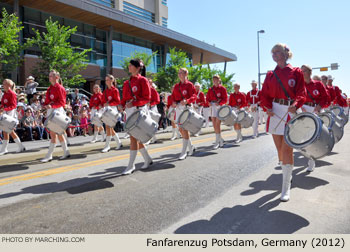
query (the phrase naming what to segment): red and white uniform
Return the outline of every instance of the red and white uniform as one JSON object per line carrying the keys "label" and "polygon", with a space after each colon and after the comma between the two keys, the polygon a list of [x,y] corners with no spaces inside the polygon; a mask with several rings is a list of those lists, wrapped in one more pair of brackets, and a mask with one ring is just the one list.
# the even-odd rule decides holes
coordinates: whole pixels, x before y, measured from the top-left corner
{"label": "red and white uniform", "polygon": [[205,101],[205,97],[203,92],[202,91],[198,91],[198,93],[196,90],[196,100],[194,105],[195,109],[198,114],[202,115],[203,105],[204,107]]}
{"label": "red and white uniform", "polygon": [[60,111],[58,112],[64,113],[64,107],[66,103],[66,93],[65,89],[61,84],[57,83],[55,84],[50,86],[47,91],[44,103],[45,107],[47,105],[51,105],[51,110],[50,108],[47,112],[47,116],[48,116],[55,110]]}
{"label": "red and white uniform", "polygon": [[159,94],[156,89],[152,86],[150,86],[151,90],[151,96],[150,105],[150,109],[155,112],[158,113],[157,104],[161,103],[160,102],[160,98]]}
{"label": "red and white uniform", "polygon": [[103,103],[103,94],[101,93],[96,93],[98,94],[93,94],[90,99],[89,106],[91,110],[91,119],[95,116],[98,111],[101,113],[102,113]]}
{"label": "red and white uniform", "polygon": [[17,100],[17,96],[15,92],[10,89],[6,92],[4,92],[2,97],[1,102],[0,108],[2,108],[4,109],[4,113],[12,117],[17,118],[16,114]]}
{"label": "red and white uniform", "polygon": [[207,99],[205,99],[205,102],[203,108],[203,115],[205,119],[205,126],[203,127],[207,128],[209,125],[209,119],[211,112],[211,108],[209,103]]}
{"label": "red and white uniform", "polygon": [[246,95],[242,92],[233,92],[235,93],[231,93],[229,99],[229,105],[237,110],[238,110],[246,106]]}
{"label": "red and white uniform", "polygon": [[306,99],[304,105],[302,106],[303,110],[305,110],[312,113],[317,105],[319,105],[323,108],[325,108],[329,106],[329,99],[330,99],[327,91],[323,84],[319,81],[311,80],[310,83],[305,83],[306,91]]}
{"label": "red and white uniform", "polygon": [[102,98],[102,103],[104,106],[106,105],[111,107],[115,109],[116,109],[116,106],[120,104],[120,96],[119,91],[116,87],[112,86],[110,87],[112,88],[107,88],[103,91]]}
{"label": "red and white uniform", "polygon": [[187,80],[183,83],[178,83],[174,86],[172,94],[173,102],[177,104],[176,109],[176,114],[177,120],[185,108],[185,106],[181,105],[180,102],[185,99],[186,100],[188,105],[189,105],[193,104],[196,100],[196,91],[194,86],[192,82],[191,82]]}
{"label": "red and white uniform", "polygon": [[[217,85],[219,86],[213,86],[210,88],[209,89],[207,95],[207,100],[211,105],[211,117],[217,117],[218,110],[219,110],[221,106],[226,104],[227,102],[228,97],[227,95],[227,91],[225,87],[221,85]],[[217,103],[218,103],[218,105],[214,104]]]}
{"label": "red and white uniform", "polygon": [[[260,104],[264,110],[271,109],[275,116],[269,117],[267,121],[266,130],[272,134],[279,135],[284,135],[284,129],[286,124],[291,118],[292,114],[287,113],[289,105],[285,105],[278,103],[273,99],[279,99],[288,100],[288,99],[277,79],[272,71],[269,71],[266,76],[261,93],[261,97]],[[303,74],[300,68],[292,67],[289,63],[282,70],[278,65],[275,69],[275,72],[281,81],[284,87],[288,93],[292,101],[291,105],[295,105],[298,109],[303,105],[306,99],[306,92],[304,79]],[[281,118],[285,121],[281,123]]]}
{"label": "red and white uniform", "polygon": [[137,110],[137,109],[141,109],[147,111],[149,111],[148,110],[145,105],[151,102],[151,90],[150,85],[147,78],[144,77],[139,74],[136,76],[131,76],[130,79],[125,81],[123,87],[123,95],[122,104],[124,107],[127,102],[132,101],[132,103],[133,107],[129,108],[125,108],[126,116],[127,117]]}
{"label": "red and white uniform", "polygon": [[250,113],[254,119],[253,126],[252,124],[253,129],[254,133],[253,131],[254,136],[258,136],[258,132],[259,114],[259,107],[260,100],[259,93],[260,93],[258,89],[253,89],[247,93],[246,99],[246,103],[250,106],[251,111]]}
{"label": "red and white uniform", "polygon": [[169,95],[167,98],[167,105],[168,113],[168,117],[171,121],[175,122],[176,118],[176,114],[175,110],[172,106],[173,102],[172,95]]}

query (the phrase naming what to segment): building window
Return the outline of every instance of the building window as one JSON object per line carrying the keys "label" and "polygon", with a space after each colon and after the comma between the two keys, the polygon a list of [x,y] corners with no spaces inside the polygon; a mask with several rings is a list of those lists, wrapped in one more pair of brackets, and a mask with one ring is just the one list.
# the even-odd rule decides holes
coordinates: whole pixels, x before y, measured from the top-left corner
{"label": "building window", "polygon": [[114,8],[114,0],[91,0],[94,2],[110,7]]}
{"label": "building window", "polygon": [[168,19],[163,17],[162,18],[162,26],[166,28],[168,27]]}
{"label": "building window", "polygon": [[155,23],[155,14],[143,9],[129,3],[124,1],[123,4],[123,11],[128,14],[132,15],[138,18],[145,20],[149,22]]}
{"label": "building window", "polygon": [[167,0],[162,0],[161,3],[166,6],[167,6]]}

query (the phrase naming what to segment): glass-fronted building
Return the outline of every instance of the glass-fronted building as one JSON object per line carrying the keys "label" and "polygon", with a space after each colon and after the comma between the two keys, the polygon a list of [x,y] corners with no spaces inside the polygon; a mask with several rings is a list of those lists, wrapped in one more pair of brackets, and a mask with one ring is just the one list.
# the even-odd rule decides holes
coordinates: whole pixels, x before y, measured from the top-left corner
{"label": "glass-fronted building", "polygon": [[[202,63],[212,63],[235,61],[237,57],[233,54],[171,30],[167,29],[168,23],[168,11],[167,0],[130,0],[126,1],[120,0],[56,0],[34,1],[23,1],[5,0],[0,3],[0,7],[5,7],[10,12],[16,12],[24,26],[22,37],[26,39],[34,36],[33,28],[45,32],[45,21],[50,18],[66,26],[77,27],[77,32],[70,39],[71,44],[80,50],[87,49],[92,49],[88,56],[88,68],[81,73],[87,81],[85,88],[89,89],[97,82],[103,82],[105,75],[110,72],[117,77],[123,77],[127,76],[122,67],[125,58],[129,57],[135,52],[143,52],[153,56],[151,64],[147,70],[154,73],[166,64],[167,56],[169,47],[176,47],[187,52],[193,64]],[[31,70],[38,60],[39,48],[32,47],[24,52],[25,61],[19,72],[18,81],[23,82],[27,76],[31,75]]]}

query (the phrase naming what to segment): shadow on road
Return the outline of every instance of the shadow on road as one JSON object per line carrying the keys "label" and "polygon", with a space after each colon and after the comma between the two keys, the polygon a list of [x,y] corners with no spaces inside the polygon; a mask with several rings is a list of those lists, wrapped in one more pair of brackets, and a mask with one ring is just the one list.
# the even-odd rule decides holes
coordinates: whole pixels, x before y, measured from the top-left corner
{"label": "shadow on road", "polygon": [[302,217],[293,213],[286,211],[278,210],[270,211],[272,209],[280,204],[279,199],[271,200],[280,194],[277,191],[264,196],[257,200],[247,205],[237,205],[230,208],[224,208],[217,213],[209,220],[200,220],[189,223],[179,228],[174,232],[177,234],[231,234],[235,233],[252,234],[260,234],[265,233],[278,234],[293,233],[300,229],[309,225],[309,221]]}

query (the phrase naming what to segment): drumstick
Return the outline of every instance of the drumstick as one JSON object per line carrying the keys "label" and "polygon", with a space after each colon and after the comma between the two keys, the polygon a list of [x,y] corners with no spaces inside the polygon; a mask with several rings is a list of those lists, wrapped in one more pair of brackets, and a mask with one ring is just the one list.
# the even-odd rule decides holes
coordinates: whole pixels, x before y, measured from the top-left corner
{"label": "drumstick", "polygon": [[281,119],[277,125],[274,129],[275,132],[276,130],[282,121],[283,121],[287,122],[283,119],[286,115],[287,117],[287,115],[289,112],[288,110],[282,118],[278,116],[275,114],[275,115]]}

